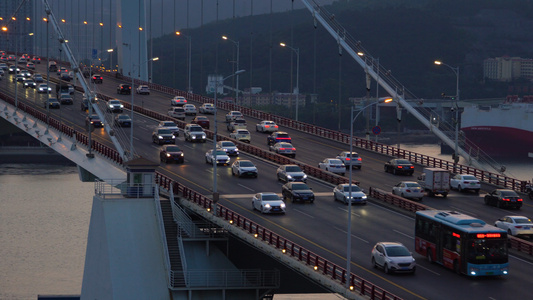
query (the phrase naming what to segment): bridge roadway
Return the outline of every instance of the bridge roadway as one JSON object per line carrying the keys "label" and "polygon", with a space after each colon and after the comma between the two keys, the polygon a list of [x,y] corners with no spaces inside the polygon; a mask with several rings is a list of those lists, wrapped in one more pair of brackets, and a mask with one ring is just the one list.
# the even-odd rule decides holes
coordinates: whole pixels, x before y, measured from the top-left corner
{"label": "bridge roadway", "polygon": [[[370,250],[376,241],[400,241],[414,251],[413,225],[413,215],[379,205],[373,200],[368,205],[352,207],[352,272],[405,299],[510,299],[526,299],[531,295],[526,288],[529,283],[531,262],[514,255],[510,257],[510,275],[503,278],[469,278],[458,275],[437,265],[432,265],[419,255],[414,253],[418,266],[415,276],[405,275],[387,275],[370,265]],[[283,215],[263,215],[251,210],[251,195],[263,191],[280,192],[282,184],[276,180],[275,173],[277,165],[241,152],[240,158],[251,159],[258,167],[260,176],[256,179],[232,177],[229,167],[219,167],[217,178],[221,198],[220,203],[259,224],[268,228],[340,266],[346,266],[347,206],[332,200],[332,184],[311,178],[308,183],[318,195],[314,204],[287,203],[287,213]],[[205,152],[212,148],[212,143],[187,143],[181,134],[176,143],[185,151],[185,163],[179,165],[162,163],[159,171],[164,174],[207,195],[211,195],[213,183],[212,166],[205,163]],[[504,215],[510,214],[531,215],[533,210],[531,203],[526,201],[521,211],[509,211],[483,205],[483,196],[492,186],[484,184],[480,195],[451,192],[447,198],[424,198],[423,204],[438,209],[457,210],[480,218],[490,223]],[[363,158],[362,170],[354,170],[354,177],[365,190],[374,187],[389,191],[400,180],[414,180],[423,167],[417,165],[414,177],[393,175],[383,172],[383,165],[390,157],[356,148]],[[341,151],[349,149],[347,145],[285,128],[280,129],[289,132],[297,149],[296,160],[314,166],[325,157],[333,157]],[[134,117],[134,146],[139,155],[157,161],[160,146],[151,143],[151,134],[158,121],[136,113]],[[67,125],[81,131],[85,130],[85,113],[80,110],[81,94],[76,94],[74,106],[63,105],[61,110],[49,110],[57,118],[61,117]],[[152,91],[151,95],[135,95],[135,105],[141,105],[154,111],[166,114],[172,95]],[[119,81],[105,76],[103,85],[95,85],[97,92],[129,102],[132,96],[116,94],[116,87]],[[32,89],[23,89],[19,83],[18,99],[27,103],[34,103],[37,108],[42,109],[42,100],[46,95],[37,93]],[[256,133],[254,128],[257,121],[247,117],[253,145],[267,150],[266,134]],[[0,88],[14,95],[13,74],[8,74],[0,82]],[[93,138],[112,147],[111,142],[101,128],[93,131]],[[218,110],[218,132],[224,136],[227,132],[223,119],[226,112]],[[112,115],[106,115],[106,121],[111,120]],[[209,115],[213,130],[213,117]],[[130,129],[125,128],[128,137]],[[42,75],[47,73],[41,68]],[[187,117],[186,122],[193,118]]]}

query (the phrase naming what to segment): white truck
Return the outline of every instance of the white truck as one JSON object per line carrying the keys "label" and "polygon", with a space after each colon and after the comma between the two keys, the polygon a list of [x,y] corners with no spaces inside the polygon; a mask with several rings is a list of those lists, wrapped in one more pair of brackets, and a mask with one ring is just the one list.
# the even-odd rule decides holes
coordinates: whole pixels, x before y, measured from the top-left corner
{"label": "white truck", "polygon": [[450,190],[450,171],[438,168],[424,168],[422,173],[418,180],[419,184],[424,188],[428,195],[432,197],[439,194],[446,198]]}

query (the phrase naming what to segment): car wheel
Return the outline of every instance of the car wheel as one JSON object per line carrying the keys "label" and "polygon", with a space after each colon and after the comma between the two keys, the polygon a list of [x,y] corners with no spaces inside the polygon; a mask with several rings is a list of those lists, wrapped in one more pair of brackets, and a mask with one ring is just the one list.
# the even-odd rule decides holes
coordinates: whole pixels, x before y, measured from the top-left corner
{"label": "car wheel", "polygon": [[206,164],[209,164],[208,158],[206,156],[205,159]]}
{"label": "car wheel", "polygon": [[475,189],[477,190],[474,190],[475,194],[479,194],[480,190],[479,189]]}
{"label": "car wheel", "polygon": [[427,253],[427,259],[429,263],[433,263],[433,260],[431,252],[431,248],[428,248],[426,249]]}
{"label": "car wheel", "polygon": [[462,186],[460,185],[458,185],[457,189],[459,192],[463,192]]}
{"label": "car wheel", "polygon": [[343,198],[343,202],[347,205],[348,205],[348,200],[346,196]]}
{"label": "car wheel", "polygon": [[402,192],[400,196],[403,198],[405,198],[404,194]]}
{"label": "car wheel", "polygon": [[377,265],[374,257],[372,257],[371,262],[373,267],[376,268],[377,268]]}
{"label": "car wheel", "polygon": [[386,274],[390,274],[391,272],[391,270],[389,268],[387,263],[385,263],[384,267],[384,271]]}
{"label": "car wheel", "polygon": [[500,200],[497,200],[496,202],[496,206],[497,208],[501,208],[502,206],[502,204]]}
{"label": "car wheel", "polygon": [[508,235],[512,235],[511,236],[513,235],[511,230],[509,228],[508,231]]}
{"label": "car wheel", "polygon": [[394,168],[392,173],[395,175],[397,175],[397,170],[395,169]]}
{"label": "car wheel", "polygon": [[487,197],[484,197],[484,201],[485,205],[489,205],[489,202]]}
{"label": "car wheel", "polygon": [[235,173],[233,169],[232,170],[231,174],[232,172],[232,176],[235,176]]}

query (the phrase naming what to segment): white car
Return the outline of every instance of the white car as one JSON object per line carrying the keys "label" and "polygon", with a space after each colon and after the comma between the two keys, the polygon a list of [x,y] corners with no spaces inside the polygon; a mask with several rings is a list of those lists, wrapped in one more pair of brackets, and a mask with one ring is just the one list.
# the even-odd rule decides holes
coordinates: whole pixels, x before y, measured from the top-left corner
{"label": "white car", "polygon": [[470,190],[476,192],[474,193],[479,193],[481,187],[480,182],[475,176],[466,174],[458,174],[450,178],[450,186],[452,189],[456,189],[459,191],[468,191]]}
{"label": "white car", "polygon": [[235,144],[231,141],[220,141],[218,142],[217,143],[217,148],[224,150],[228,155],[233,156],[238,156],[239,154],[239,150]]}
{"label": "white car", "polygon": [[214,152],[212,148],[211,150],[207,151],[205,155],[205,162],[209,164],[213,164],[213,161],[216,160],[218,166],[219,165],[227,165],[230,163],[230,159],[226,152],[222,149],[218,149]]}
{"label": "white car", "polygon": [[411,181],[402,181],[392,187],[392,194],[400,196],[404,198],[415,199],[421,201],[424,195],[424,190],[421,185],[417,182]]}
{"label": "white car", "polygon": [[279,142],[277,143],[269,146],[269,150],[281,155],[285,155],[294,158],[296,155],[296,148],[290,143],[283,142]]}
{"label": "white car", "polygon": [[251,135],[249,131],[246,129],[237,129],[230,133],[230,138],[240,141],[248,143],[250,143],[251,139]]}
{"label": "white car", "polygon": [[511,235],[515,236],[524,235],[531,237],[533,236],[533,222],[528,217],[522,216],[506,216],[499,219],[495,222],[494,226],[505,230]]}
{"label": "white car", "polygon": [[350,197],[350,184],[344,183],[345,184],[340,184],[336,186],[333,190],[334,201],[341,201],[345,204],[366,204],[367,200],[367,196],[364,192],[359,186],[352,184],[351,187],[351,200]]}
{"label": "white car", "polygon": [[339,159],[335,158],[327,158],[318,164],[319,168],[324,170],[344,176],[346,171],[346,167],[343,162]]}
{"label": "white car", "polygon": [[256,125],[256,131],[261,132],[266,132],[270,133],[278,131],[279,127],[275,122],[266,120],[264,120],[257,124]]}
{"label": "white car", "polygon": [[373,248],[371,252],[371,262],[374,267],[381,267],[386,274],[397,272],[402,272],[415,273],[416,269],[416,262],[411,253],[403,244],[395,242],[378,242]]}
{"label": "white car", "polygon": [[39,84],[37,88],[39,94],[40,93],[44,93],[51,92],[52,90],[52,88],[48,86],[46,85],[48,84],[42,83],[44,84]]}
{"label": "white car", "polygon": [[257,168],[251,161],[247,160],[235,160],[231,167],[232,169],[232,175],[240,177],[243,176],[250,176],[256,178],[257,178],[258,174],[258,172]]}
{"label": "white car", "polygon": [[199,112],[202,114],[214,114],[215,110],[214,104],[212,103],[203,103],[199,108]]}
{"label": "white car", "polygon": [[139,94],[143,95],[144,94],[148,95],[150,94],[150,90],[148,86],[146,85],[139,85],[136,89],[136,93]]}
{"label": "white car", "polygon": [[303,171],[298,165],[282,165],[276,170],[276,174],[278,181],[282,181],[287,182],[297,181],[306,182],[307,178],[307,176]]}
{"label": "white car", "polygon": [[114,99],[108,101],[108,106],[107,110],[110,112],[115,113],[115,112],[122,113],[124,107],[120,100]]}
{"label": "white car", "polygon": [[230,111],[226,114],[225,119],[227,123],[228,123],[238,118],[244,118],[243,114],[239,111]]}
{"label": "white car", "polygon": [[186,115],[195,115],[197,114],[197,110],[195,105],[191,104],[187,104],[183,105],[183,106]]}
{"label": "white car", "polygon": [[158,125],[158,128],[163,128],[171,130],[175,136],[179,136],[179,131],[180,133],[179,127],[172,121],[160,121]]}
{"label": "white car", "polygon": [[182,96],[175,96],[170,100],[170,104],[173,106],[182,106],[186,104],[187,104],[187,100]]}
{"label": "white car", "polygon": [[258,193],[253,196],[252,201],[252,208],[261,212],[262,213],[280,213],[284,214],[285,212],[286,206],[284,202],[276,193],[268,192]]}
{"label": "white car", "polygon": [[347,167],[354,167],[358,169],[361,169],[362,165],[362,159],[357,152],[344,151],[339,154],[336,158],[340,159],[345,165]]}

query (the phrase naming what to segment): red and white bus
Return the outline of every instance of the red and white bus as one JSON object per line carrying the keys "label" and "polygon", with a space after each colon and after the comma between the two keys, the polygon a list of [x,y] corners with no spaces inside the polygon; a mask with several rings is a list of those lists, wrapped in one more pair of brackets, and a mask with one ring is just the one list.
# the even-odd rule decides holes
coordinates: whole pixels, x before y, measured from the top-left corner
{"label": "red and white bus", "polygon": [[415,251],[424,256],[431,262],[435,262],[455,271],[470,276],[482,276],[507,275],[509,267],[508,259],[507,236],[506,231],[488,224],[481,220],[455,211],[433,210],[416,211],[415,226]]}

